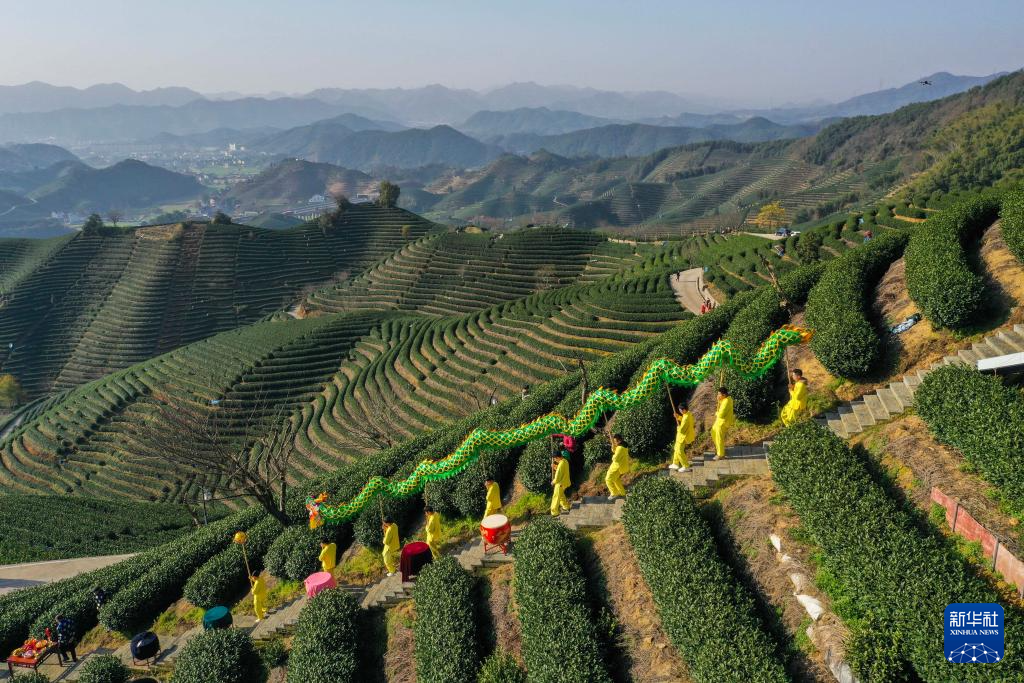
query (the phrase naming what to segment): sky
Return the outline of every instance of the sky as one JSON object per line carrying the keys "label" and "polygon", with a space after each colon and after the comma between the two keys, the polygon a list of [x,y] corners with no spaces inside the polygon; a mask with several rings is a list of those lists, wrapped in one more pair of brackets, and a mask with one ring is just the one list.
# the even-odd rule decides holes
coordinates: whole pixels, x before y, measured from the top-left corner
{"label": "sky", "polygon": [[768,106],[824,99],[834,101],[882,87],[897,86],[938,71],[975,75],[1024,67],[1024,3],[1019,0],[886,0],[829,1],[779,0],[545,0],[392,0],[382,3],[341,0],[84,0],[5,0],[0,29],[0,84],[12,85],[35,80],[82,87],[101,82],[120,82],[138,90],[179,84],[204,92],[303,92],[322,87],[413,87],[435,83],[478,90],[523,81],[624,90],[665,90],[745,106]]}

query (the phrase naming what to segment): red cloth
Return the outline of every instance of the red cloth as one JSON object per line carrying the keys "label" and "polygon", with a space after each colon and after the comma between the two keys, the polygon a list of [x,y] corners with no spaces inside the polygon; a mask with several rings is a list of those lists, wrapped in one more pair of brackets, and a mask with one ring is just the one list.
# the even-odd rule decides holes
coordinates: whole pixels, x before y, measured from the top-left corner
{"label": "red cloth", "polygon": [[563,447],[571,453],[575,452],[576,442],[575,438],[569,435],[563,435]]}
{"label": "red cloth", "polygon": [[327,589],[336,587],[337,585],[333,577],[330,572],[318,572],[311,575],[305,579],[306,596],[311,598],[320,592]]}
{"label": "red cloth", "polygon": [[402,549],[400,559],[400,569],[402,576],[402,581],[407,582],[421,571],[423,567],[432,562],[432,554],[430,548],[427,543],[418,541],[406,544]]}

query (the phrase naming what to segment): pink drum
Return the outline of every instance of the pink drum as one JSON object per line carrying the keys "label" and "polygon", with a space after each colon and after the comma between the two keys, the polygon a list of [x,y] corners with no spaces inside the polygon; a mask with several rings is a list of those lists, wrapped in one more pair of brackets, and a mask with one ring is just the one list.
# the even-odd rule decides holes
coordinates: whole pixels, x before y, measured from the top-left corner
{"label": "pink drum", "polygon": [[337,586],[334,578],[330,572],[317,572],[306,578],[304,582],[307,596],[311,598],[320,592],[327,589],[334,588]]}
{"label": "pink drum", "polygon": [[499,548],[507,555],[508,545],[511,535],[511,526],[507,516],[500,514],[495,514],[487,516],[483,519],[480,525],[480,530],[484,545],[485,554],[489,548]]}

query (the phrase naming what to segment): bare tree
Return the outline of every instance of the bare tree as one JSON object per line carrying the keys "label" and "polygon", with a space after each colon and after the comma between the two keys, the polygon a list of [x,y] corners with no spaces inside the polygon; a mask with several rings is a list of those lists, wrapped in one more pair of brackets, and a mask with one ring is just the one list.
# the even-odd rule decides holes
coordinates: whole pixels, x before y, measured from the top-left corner
{"label": "bare tree", "polygon": [[368,396],[361,402],[366,406],[365,410],[366,420],[354,420],[346,424],[347,436],[358,445],[368,450],[377,450],[392,447],[405,438],[401,423],[394,416],[394,411],[384,403],[377,399]]}
{"label": "bare tree", "polygon": [[250,497],[285,525],[288,521],[285,511],[288,491],[287,476],[299,423],[283,405],[271,406],[260,397],[246,406],[225,405],[218,402],[198,403],[177,397],[154,397],[156,409],[141,427],[139,437],[152,453],[179,475],[200,480],[207,487],[232,496]]}
{"label": "bare tree", "polygon": [[115,227],[123,218],[123,212],[117,209],[112,209],[108,211],[107,217],[109,222]]}

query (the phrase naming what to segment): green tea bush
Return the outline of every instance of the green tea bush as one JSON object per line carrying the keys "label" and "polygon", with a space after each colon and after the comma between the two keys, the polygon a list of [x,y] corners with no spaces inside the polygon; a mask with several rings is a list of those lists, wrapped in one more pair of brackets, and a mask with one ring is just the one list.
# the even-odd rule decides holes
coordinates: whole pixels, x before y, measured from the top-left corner
{"label": "green tea bush", "polygon": [[970,464],[977,468],[983,477],[998,487],[1018,510],[1024,509],[1024,460],[1020,457],[1024,449],[1024,399],[1018,389],[1004,385],[998,377],[983,374],[964,364],[951,364],[928,373],[916,392],[914,400],[916,409],[938,441],[959,450]]}
{"label": "green tea bush", "polygon": [[265,675],[259,655],[248,632],[239,629],[229,628],[202,631],[185,644],[175,662],[171,683],[251,683],[264,680]]}
{"label": "green tea bush", "polygon": [[352,596],[342,590],[327,590],[319,593],[307,603],[300,613],[289,659],[287,678],[288,683],[322,683],[327,680],[348,683],[356,680],[358,665],[358,649],[360,645],[359,622],[359,606]]}
{"label": "green tea bush", "polygon": [[308,527],[304,524],[295,524],[284,529],[271,544],[264,558],[265,569],[273,576],[282,580],[288,580],[287,567],[287,561],[291,552],[308,534]]}
{"label": "green tea bush", "polygon": [[539,440],[530,443],[524,448],[518,464],[517,478],[529,491],[537,493],[547,493],[551,491],[550,483],[552,478],[551,461],[551,447],[547,440]]}
{"label": "green tea bush", "polygon": [[1007,194],[1003,197],[1000,213],[1001,226],[1004,239],[1008,247],[1018,261],[1024,264],[1024,191],[1016,191]]}
{"label": "green tea bush", "polygon": [[589,472],[596,464],[610,462],[611,458],[611,449],[609,440],[606,434],[600,433],[587,440],[583,445],[583,454],[584,468]]}
{"label": "green tea bush", "polygon": [[285,564],[285,573],[288,580],[295,581],[302,581],[311,574],[320,570],[319,556],[321,549],[317,535],[307,528],[304,533],[297,536],[297,543],[288,554]]}
{"label": "green tea bush", "polygon": [[79,671],[78,682],[83,683],[127,683],[131,675],[128,667],[123,664],[120,659],[113,655],[93,655],[86,659]]}
{"label": "green tea bush", "polygon": [[610,676],[604,667],[594,616],[587,600],[586,581],[577,553],[574,534],[551,518],[542,518],[533,522],[524,529],[517,543],[514,587],[522,630],[523,654],[530,679],[550,683],[610,682]]}
{"label": "green tea bush", "polygon": [[999,206],[997,200],[990,198],[979,198],[958,203],[914,228],[905,254],[907,287],[911,297],[931,322],[937,326],[953,329],[964,328],[974,321],[983,302],[984,282],[982,277],[973,271],[964,247],[979,236],[997,217]]}
{"label": "green tea bush", "polygon": [[907,244],[908,234],[901,231],[888,231],[861,247],[849,251],[828,264],[819,282],[811,291],[807,301],[806,314],[807,326],[815,330],[811,346],[819,360],[835,376],[861,378],[876,370],[882,353],[882,341],[877,330],[869,319],[875,285],[880,280],[891,263],[899,258]]}
{"label": "green tea bush", "polygon": [[[959,681],[1024,680],[1024,660],[1009,656],[997,665],[964,666],[947,662],[942,656],[944,611],[949,602],[999,602],[999,595],[936,535],[922,531],[917,521],[909,516],[873,478],[865,462],[836,435],[813,422],[802,422],[779,433],[770,450],[773,476],[815,544],[820,548],[821,568],[838,582],[851,605],[875,622],[871,629],[888,641],[889,657],[904,661],[913,671],[912,679],[928,681]],[[1006,650],[1019,652],[1024,646],[1024,621],[1013,607],[1006,607]],[[872,638],[865,638],[861,632],[853,641],[862,649],[850,652],[852,661],[878,665]]]}
{"label": "green tea bush", "polygon": [[521,669],[514,657],[503,651],[497,651],[487,658],[481,668],[477,679],[478,683],[527,683],[526,673]]}
{"label": "green tea bush", "polygon": [[162,554],[147,572],[129,583],[119,591],[103,606],[99,616],[100,622],[110,630],[131,634],[148,625],[162,611],[181,596],[186,581],[207,561],[231,542],[231,532],[241,528],[249,528],[265,514],[261,507],[253,507],[193,532],[179,543],[174,543],[174,552]]}
{"label": "green tea bush", "polygon": [[480,665],[474,609],[474,580],[451,556],[447,556],[425,567],[417,579],[414,593],[416,613],[414,628],[415,655],[417,680],[426,683],[474,683]]}
{"label": "green tea bush", "polygon": [[50,683],[49,677],[44,674],[34,671],[27,671],[29,672],[17,674],[17,683]]}
{"label": "green tea bush", "polygon": [[[241,546],[232,543],[230,547],[213,557],[187,580],[184,590],[184,597],[195,606],[208,609],[218,605],[232,604],[235,600],[249,590],[250,585],[245,568],[245,562]],[[245,549],[251,571],[256,575],[262,570],[264,556],[274,540],[280,536],[283,529],[276,519],[268,515],[248,531],[248,539]]]}
{"label": "green tea bush", "polygon": [[651,590],[665,632],[686,661],[691,679],[698,682],[717,683],[724,681],[784,682],[789,680],[780,658],[778,647],[767,634],[756,615],[752,597],[739,584],[728,566],[717,553],[711,530],[700,514],[691,496],[682,486],[667,478],[646,478],[635,485],[626,501],[623,522],[646,583]]}

